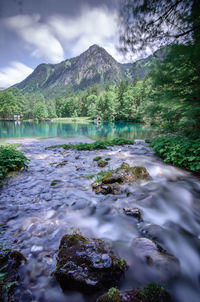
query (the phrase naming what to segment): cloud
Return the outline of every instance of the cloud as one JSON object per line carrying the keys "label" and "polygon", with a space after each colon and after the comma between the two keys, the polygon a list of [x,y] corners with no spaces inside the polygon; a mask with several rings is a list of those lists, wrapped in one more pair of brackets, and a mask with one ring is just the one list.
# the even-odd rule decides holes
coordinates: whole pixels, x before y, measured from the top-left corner
{"label": "cloud", "polygon": [[105,48],[117,61],[124,63],[125,59],[121,53],[116,49],[116,45],[118,45],[118,13],[116,9],[110,10],[105,6],[93,7],[85,6],[80,8],[76,16],[60,15],[57,14],[49,16],[45,19],[41,20],[40,14],[28,15],[18,15],[6,18],[4,21],[4,25],[13,31],[22,38],[24,42],[24,46],[30,50],[30,55],[38,59],[43,62],[59,63],[68,57],[73,57],[80,54],[92,45],[95,44]]}
{"label": "cloud", "polygon": [[33,72],[33,69],[25,65],[20,62],[16,61],[12,61],[9,65],[11,66],[5,67],[0,69],[0,88],[6,88],[19,82],[20,82],[26,78],[29,74]]}
{"label": "cloud", "polygon": [[85,7],[80,10],[78,15],[72,18],[68,18],[58,15],[53,16],[49,18],[48,23],[52,30],[58,38],[66,47],[70,48],[71,56],[75,56],[80,54],[93,44],[97,44],[103,47],[113,56],[120,61],[124,60],[123,56],[116,50],[115,46],[118,42],[118,23],[117,19],[118,15],[116,10],[109,10],[105,7],[97,7],[95,8]]}
{"label": "cloud", "polygon": [[43,56],[52,63],[57,63],[64,60],[64,52],[61,44],[58,40],[54,35],[50,27],[46,24],[40,22],[40,15],[37,14],[33,15],[19,15],[7,18],[4,23],[7,27],[14,31],[26,42],[34,47],[34,49],[31,54],[33,56],[39,58]]}

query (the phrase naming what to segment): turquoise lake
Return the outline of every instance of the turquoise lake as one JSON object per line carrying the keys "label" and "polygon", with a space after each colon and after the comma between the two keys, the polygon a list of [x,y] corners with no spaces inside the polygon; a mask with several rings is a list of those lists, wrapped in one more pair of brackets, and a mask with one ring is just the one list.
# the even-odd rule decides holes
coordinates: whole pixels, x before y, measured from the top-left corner
{"label": "turquoise lake", "polygon": [[103,122],[98,125],[92,122],[60,122],[36,122],[22,121],[18,122],[8,121],[0,121],[0,139],[13,138],[36,137],[68,137],[85,136],[89,137],[93,139],[111,139],[117,137],[131,139],[150,139],[155,135],[155,131],[149,127],[137,124],[125,122]]}

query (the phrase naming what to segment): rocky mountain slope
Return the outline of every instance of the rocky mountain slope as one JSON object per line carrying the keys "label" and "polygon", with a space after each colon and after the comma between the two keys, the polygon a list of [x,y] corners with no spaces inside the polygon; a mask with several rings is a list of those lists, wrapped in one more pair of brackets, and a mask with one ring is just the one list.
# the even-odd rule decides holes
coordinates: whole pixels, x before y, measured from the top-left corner
{"label": "rocky mountain slope", "polygon": [[23,94],[27,92],[31,93],[40,92],[49,98],[58,95],[64,95],[68,91],[75,91],[82,90],[97,83],[103,88],[106,84],[119,84],[121,80],[131,80],[135,78],[136,74],[138,74],[139,78],[143,78],[148,68],[149,61],[148,58],[144,60],[140,60],[138,65],[126,64],[120,64],[103,48],[97,45],[93,45],[86,51],[77,57],[69,59],[57,64],[41,64],[24,80],[20,83],[14,86],[18,87]]}

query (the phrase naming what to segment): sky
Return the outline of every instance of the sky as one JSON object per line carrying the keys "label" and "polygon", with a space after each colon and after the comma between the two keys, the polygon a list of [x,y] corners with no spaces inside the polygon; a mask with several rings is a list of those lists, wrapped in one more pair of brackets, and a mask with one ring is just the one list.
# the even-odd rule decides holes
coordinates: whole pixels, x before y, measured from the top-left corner
{"label": "sky", "polygon": [[40,63],[57,63],[80,54],[94,44],[104,47],[118,62],[128,62],[117,49],[118,43],[118,33],[119,29],[118,24],[118,8],[119,0],[0,0],[0,88],[6,88],[25,79]]}

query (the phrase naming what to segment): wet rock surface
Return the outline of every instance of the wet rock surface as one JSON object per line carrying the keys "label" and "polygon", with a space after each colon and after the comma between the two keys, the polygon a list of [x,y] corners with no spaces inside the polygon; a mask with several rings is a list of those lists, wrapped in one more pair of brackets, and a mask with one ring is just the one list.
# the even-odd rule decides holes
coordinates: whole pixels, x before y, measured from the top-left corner
{"label": "wet rock surface", "polygon": [[138,221],[143,221],[142,219],[142,215],[140,210],[137,208],[125,208],[123,209],[124,213],[128,216],[131,216],[138,219]]}
{"label": "wet rock surface", "polygon": [[109,293],[105,294],[98,298],[96,302],[172,302],[172,299],[170,295],[165,288],[153,282],[139,289],[132,290],[126,291],[119,291],[119,290],[115,288],[111,288],[108,292]]}
{"label": "wet rock surface", "polygon": [[[18,301],[17,296],[17,292],[20,286],[20,275],[19,271],[22,266],[26,263],[26,258],[18,251],[9,251],[5,250],[0,251],[0,270],[1,268],[0,275],[0,301],[5,302],[9,301],[10,302],[16,302]],[[21,296],[23,296],[24,295],[26,290],[22,287],[21,290]],[[29,293],[29,300],[31,296]]]}
{"label": "wet rock surface", "polygon": [[62,239],[59,248],[57,259],[57,263],[55,275],[60,284],[63,289],[78,290],[85,292],[89,292],[104,288],[108,288],[111,286],[117,285],[124,272],[127,267],[125,261],[114,256],[112,252],[105,244],[102,240],[93,238],[91,239],[84,237],[78,233],[73,235],[65,235]]}
{"label": "wet rock surface", "polygon": [[142,262],[152,267],[155,267],[157,271],[158,275],[161,280],[166,280],[174,277],[178,274],[180,270],[180,266],[179,262],[177,258],[170,254],[159,245],[157,244],[153,241],[147,238],[137,237],[139,238],[134,238],[132,242],[132,246],[136,257],[138,259]]}
{"label": "wet rock surface", "polygon": [[140,228],[140,230],[143,235],[144,236],[156,241],[156,242],[161,243],[163,243],[164,242],[163,237],[165,237],[167,234],[166,230],[162,227],[158,225],[154,224],[147,224],[143,223],[145,224],[141,224],[139,228]]}

